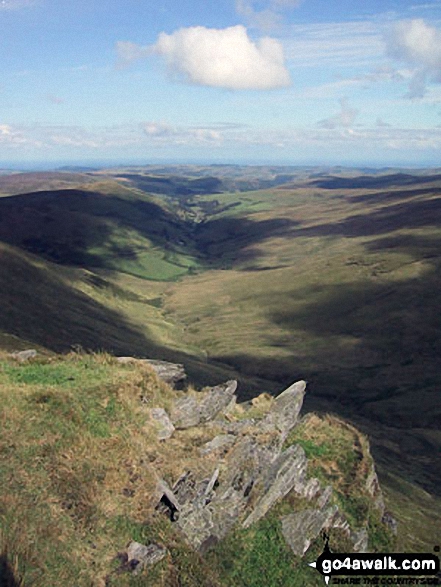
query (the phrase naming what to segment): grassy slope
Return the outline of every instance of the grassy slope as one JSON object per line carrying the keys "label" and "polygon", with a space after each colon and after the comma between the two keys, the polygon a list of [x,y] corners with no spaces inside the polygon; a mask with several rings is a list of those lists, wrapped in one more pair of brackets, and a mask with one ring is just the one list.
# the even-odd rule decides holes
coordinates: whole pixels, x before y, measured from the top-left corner
{"label": "grassy slope", "polygon": [[[8,572],[16,577],[12,585],[40,587],[92,586],[201,587],[283,585],[287,587],[322,584],[322,578],[288,550],[281,535],[279,517],[306,505],[292,493],[264,519],[246,531],[238,529],[224,542],[220,543],[204,560],[187,546],[183,538],[166,517],[155,512],[157,474],[172,484],[188,469],[210,476],[216,464],[215,458],[201,457],[199,449],[215,433],[209,428],[178,431],[166,443],[156,440],[154,425],[148,416],[148,406],[169,407],[179,394],[160,382],[149,367],[140,364],[120,365],[107,354],[88,355],[73,353],[63,357],[39,358],[21,364],[0,353],[0,455],[0,584]],[[334,483],[339,492],[338,504],[357,528],[370,519],[371,531],[378,520],[366,510],[366,497],[362,489],[369,466],[367,452],[360,453],[359,441],[367,443],[357,431],[331,418],[323,420],[316,417],[314,427],[303,426],[288,443],[302,442],[312,457],[325,449],[322,432],[334,445],[323,462],[329,470],[320,472],[323,483]],[[146,544],[155,540],[169,549],[168,557],[138,578],[122,570],[116,557],[132,539]],[[371,532],[371,548],[376,551],[391,547],[390,537],[382,528]],[[317,540],[308,550],[306,561],[314,560],[321,550],[323,541]],[[338,532],[332,535],[332,545],[345,549]],[[312,459],[311,475],[317,468]]]}

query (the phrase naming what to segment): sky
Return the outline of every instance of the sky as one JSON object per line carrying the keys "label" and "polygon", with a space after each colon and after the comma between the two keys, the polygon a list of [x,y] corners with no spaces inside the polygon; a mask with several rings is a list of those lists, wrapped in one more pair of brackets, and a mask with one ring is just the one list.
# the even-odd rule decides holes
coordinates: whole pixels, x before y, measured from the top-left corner
{"label": "sky", "polygon": [[0,0],[0,163],[107,161],[126,163],[184,162],[312,165],[441,166],[441,0],[179,0]]}

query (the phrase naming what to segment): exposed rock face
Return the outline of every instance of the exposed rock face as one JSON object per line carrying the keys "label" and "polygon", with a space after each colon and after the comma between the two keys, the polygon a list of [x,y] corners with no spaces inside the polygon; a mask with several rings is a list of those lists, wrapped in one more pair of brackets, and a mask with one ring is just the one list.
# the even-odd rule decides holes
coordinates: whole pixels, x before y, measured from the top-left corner
{"label": "exposed rock face", "polygon": [[226,451],[234,444],[236,440],[236,436],[232,434],[222,434],[217,436],[210,441],[205,444],[200,450],[202,455],[206,455],[215,452],[221,453]]}
{"label": "exposed rock face", "polygon": [[224,413],[231,403],[235,395],[234,395],[237,388],[237,380],[230,380],[225,383],[211,388],[203,400],[200,405],[200,414],[201,422],[206,422],[212,420],[220,413]]}
{"label": "exposed rock face", "polygon": [[146,363],[147,363],[153,368],[160,379],[161,379],[171,386],[171,387],[178,388],[185,382],[187,376],[186,375],[184,367],[182,364],[177,364],[165,361],[154,360],[146,359]]}
{"label": "exposed rock face", "polygon": [[307,464],[306,456],[302,447],[298,445],[295,445],[290,447],[271,463],[263,480],[264,485],[263,494],[257,503],[252,513],[243,521],[243,526],[246,528],[260,519],[266,514],[275,503],[284,497],[293,489],[298,493],[302,495],[305,483]]}
{"label": "exposed rock face", "polygon": [[151,416],[155,422],[158,429],[157,434],[159,440],[166,440],[171,437],[175,429],[171,421],[166,412],[163,408],[154,408],[150,410]]}

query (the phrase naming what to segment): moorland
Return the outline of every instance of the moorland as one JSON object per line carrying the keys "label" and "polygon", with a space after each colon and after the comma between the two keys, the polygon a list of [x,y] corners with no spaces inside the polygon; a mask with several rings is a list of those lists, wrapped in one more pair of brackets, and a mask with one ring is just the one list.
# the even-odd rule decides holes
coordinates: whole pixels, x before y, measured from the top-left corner
{"label": "moorland", "polygon": [[440,301],[441,170],[366,169],[220,166],[160,166],[0,174],[0,347],[6,351],[34,348],[44,354],[68,352],[74,348],[183,362],[196,387],[232,378],[239,380],[238,396],[245,400],[264,391],[274,393],[298,378],[309,381],[305,410],[331,413],[348,419],[369,436],[380,477],[392,509],[415,549],[433,548],[440,511],[440,374],[441,334]]}

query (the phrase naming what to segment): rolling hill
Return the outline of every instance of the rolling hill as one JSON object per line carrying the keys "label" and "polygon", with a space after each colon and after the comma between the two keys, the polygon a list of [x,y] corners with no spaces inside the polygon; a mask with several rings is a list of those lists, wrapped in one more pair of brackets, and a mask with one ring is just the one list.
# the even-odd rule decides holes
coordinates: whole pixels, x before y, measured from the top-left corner
{"label": "rolling hill", "polygon": [[[426,504],[434,499],[432,511],[439,510],[440,381],[439,360],[441,345],[440,296],[441,180],[436,170],[420,173],[383,170],[379,173],[357,171],[277,168],[199,167],[169,169],[154,168],[106,170],[77,174],[57,177],[1,178],[0,229],[2,263],[0,343],[9,349],[36,346],[59,353],[77,344],[89,349],[182,361],[193,379],[199,385],[233,377],[240,380],[239,394],[243,400],[263,391],[274,392],[299,377],[310,382],[306,409],[331,411],[354,422],[370,435],[376,460],[395,497],[399,494]],[[26,192],[17,184],[32,187]]]}

